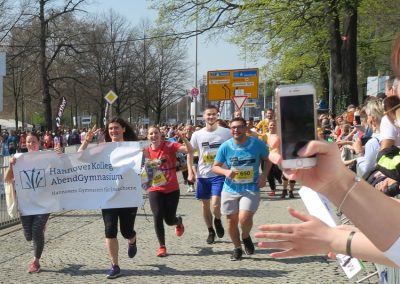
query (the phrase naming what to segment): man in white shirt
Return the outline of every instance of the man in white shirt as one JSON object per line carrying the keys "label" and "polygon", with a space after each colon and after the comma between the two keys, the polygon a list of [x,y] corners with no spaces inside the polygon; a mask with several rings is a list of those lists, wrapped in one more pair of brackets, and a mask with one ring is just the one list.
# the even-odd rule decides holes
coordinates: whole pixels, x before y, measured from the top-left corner
{"label": "man in white shirt", "polygon": [[[193,162],[192,158],[188,156],[188,181],[194,182],[197,177],[197,183],[196,198],[202,201],[203,217],[209,232],[207,240],[208,245],[214,243],[216,234],[221,239],[224,235],[224,229],[222,225],[220,208],[221,204],[221,193],[225,178],[225,176],[218,175],[212,172],[212,166],[218,149],[221,144],[232,137],[229,129],[218,126],[218,107],[210,105],[204,109],[203,116],[206,126],[200,130],[193,133],[190,141],[195,152],[198,151],[199,157],[197,172],[193,172]],[[215,231],[213,227],[213,214],[214,216],[214,221]]]}

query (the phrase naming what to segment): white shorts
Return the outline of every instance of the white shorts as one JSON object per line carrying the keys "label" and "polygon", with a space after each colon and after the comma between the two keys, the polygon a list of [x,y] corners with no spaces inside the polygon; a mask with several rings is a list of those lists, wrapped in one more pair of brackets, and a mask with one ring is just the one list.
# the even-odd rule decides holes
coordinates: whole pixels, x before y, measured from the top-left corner
{"label": "white shorts", "polygon": [[221,213],[225,215],[229,215],[237,213],[241,210],[245,210],[254,213],[256,212],[259,206],[260,200],[260,192],[245,191],[238,193],[228,192],[222,191],[221,196]]}

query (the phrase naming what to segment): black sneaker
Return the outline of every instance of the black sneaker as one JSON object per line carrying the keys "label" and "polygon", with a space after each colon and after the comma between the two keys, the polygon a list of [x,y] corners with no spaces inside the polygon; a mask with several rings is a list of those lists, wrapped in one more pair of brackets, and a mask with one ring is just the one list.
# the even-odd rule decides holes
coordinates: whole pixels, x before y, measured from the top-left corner
{"label": "black sneaker", "polygon": [[288,193],[286,189],[284,189],[283,191],[282,189],[281,198],[284,199]]}
{"label": "black sneaker", "polygon": [[247,255],[255,254],[254,253],[255,249],[254,245],[250,236],[248,238],[244,238],[243,241],[245,251]]}
{"label": "black sneaker", "polygon": [[128,256],[129,258],[133,258],[136,254],[137,252],[136,237],[134,243],[130,244],[128,242]]}
{"label": "black sneaker", "polygon": [[206,241],[208,245],[209,244],[213,244],[215,240],[215,232],[213,231],[209,231],[209,234]]}
{"label": "black sneaker", "polygon": [[120,276],[121,275],[120,268],[118,265],[112,265],[111,269],[108,273],[106,277],[108,279],[114,279]]}
{"label": "black sneaker", "polygon": [[222,224],[221,219],[216,219],[215,217],[214,221],[215,229],[216,229],[216,233],[219,238],[222,238],[224,235],[224,229]]}
{"label": "black sneaker", "polygon": [[294,199],[295,197],[293,193],[293,191],[289,191],[289,197],[290,199]]}
{"label": "black sneaker", "polygon": [[242,259],[242,257],[243,253],[242,248],[238,247],[240,248],[235,248],[233,251],[231,257],[230,255],[230,260],[233,261],[237,261]]}

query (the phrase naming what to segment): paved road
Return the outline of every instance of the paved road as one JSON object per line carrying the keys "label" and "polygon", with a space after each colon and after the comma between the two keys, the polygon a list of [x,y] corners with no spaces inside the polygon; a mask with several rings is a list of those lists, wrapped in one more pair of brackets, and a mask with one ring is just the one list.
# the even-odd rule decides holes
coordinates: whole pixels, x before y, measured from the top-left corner
{"label": "paved road", "polygon": [[[41,260],[42,270],[40,274],[31,275],[25,272],[32,255],[31,246],[24,240],[20,225],[0,231],[0,283],[103,283],[112,281],[116,283],[258,283],[350,283],[334,261],[329,261],[323,256],[318,256],[289,259],[273,259],[268,256],[269,251],[256,248],[256,254],[233,263],[229,258],[232,248],[228,235],[211,245],[206,244],[207,233],[201,217],[200,203],[182,187],[182,195],[178,210],[183,215],[186,232],[180,239],[175,236],[173,227],[166,227],[167,248],[169,255],[165,258],[159,258],[155,256],[158,246],[153,227],[152,216],[147,201],[143,210],[139,210],[135,228],[138,233],[138,255],[133,259],[128,259],[126,252],[126,241],[120,238],[120,265],[124,275],[118,279],[110,280],[104,279],[110,265],[104,244],[103,232],[104,228],[100,212],[96,211],[72,211],[53,216],[50,220],[46,232],[46,246]],[[259,210],[255,217],[255,225],[280,222],[292,222],[286,211],[288,206],[304,210],[303,204],[299,198],[282,200],[278,197],[268,198],[264,190]],[[368,270],[373,271],[370,264]],[[375,278],[371,283],[377,283]]]}

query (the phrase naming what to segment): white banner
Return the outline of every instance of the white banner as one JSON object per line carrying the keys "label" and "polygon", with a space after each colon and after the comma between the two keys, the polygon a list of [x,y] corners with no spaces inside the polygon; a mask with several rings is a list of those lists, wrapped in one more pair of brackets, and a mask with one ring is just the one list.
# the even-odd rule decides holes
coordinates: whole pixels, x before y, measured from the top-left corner
{"label": "white banner", "polygon": [[131,207],[140,207],[143,203],[140,172],[142,157],[142,150],[139,142],[116,142],[100,144],[78,153],[64,154],[58,154],[52,151],[24,153],[19,156],[13,170],[17,194],[21,215],[41,214],[76,209],[97,209]]}

